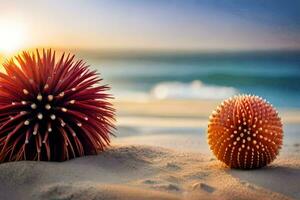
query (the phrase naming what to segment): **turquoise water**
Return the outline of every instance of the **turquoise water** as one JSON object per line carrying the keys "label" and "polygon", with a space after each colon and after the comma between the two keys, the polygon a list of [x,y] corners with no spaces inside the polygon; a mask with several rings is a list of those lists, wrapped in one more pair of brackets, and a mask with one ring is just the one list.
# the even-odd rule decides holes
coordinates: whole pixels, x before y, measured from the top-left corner
{"label": "turquoise water", "polygon": [[[118,98],[122,98],[126,96],[129,98],[137,98],[141,96],[147,97],[148,96],[153,97],[153,90],[159,86],[163,86],[163,90],[167,91],[167,95],[162,98],[176,98],[180,99],[185,98],[212,98],[216,97],[222,99],[237,93],[247,93],[259,95],[265,98],[276,106],[283,107],[300,107],[300,52],[275,52],[261,53],[253,52],[251,53],[204,53],[182,54],[125,54],[109,55],[93,54],[93,56],[83,56],[89,57],[88,62],[93,67],[100,71],[106,82],[112,86],[114,95]],[[157,90],[156,94],[161,92],[162,90]],[[200,83],[195,87],[195,82]]]}

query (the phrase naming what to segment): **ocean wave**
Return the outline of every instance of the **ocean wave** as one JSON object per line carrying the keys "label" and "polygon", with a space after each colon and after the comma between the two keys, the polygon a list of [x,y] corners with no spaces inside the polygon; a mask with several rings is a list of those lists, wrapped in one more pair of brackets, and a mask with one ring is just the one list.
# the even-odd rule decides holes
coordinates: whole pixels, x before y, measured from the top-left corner
{"label": "ocean wave", "polygon": [[238,93],[238,90],[232,87],[219,86],[211,85],[207,85],[198,80],[196,80],[189,83],[175,82],[163,82],[159,83],[152,88],[151,92],[151,96],[158,99],[222,99],[227,98]]}

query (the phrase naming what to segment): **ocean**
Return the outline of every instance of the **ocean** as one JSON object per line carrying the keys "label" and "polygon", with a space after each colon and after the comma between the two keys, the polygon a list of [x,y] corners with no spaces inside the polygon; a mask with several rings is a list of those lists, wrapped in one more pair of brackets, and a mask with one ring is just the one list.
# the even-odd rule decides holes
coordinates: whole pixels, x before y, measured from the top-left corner
{"label": "ocean", "polygon": [[300,52],[277,52],[243,52],[239,53],[235,52],[221,53],[142,53],[136,52],[104,54],[100,53],[82,53],[80,56],[88,61],[89,65],[101,73],[105,83],[109,84],[112,88],[112,92],[116,99],[130,99],[135,100],[147,98],[166,99],[218,99],[222,100],[236,94],[252,94],[261,96],[276,106],[286,108],[300,107]]}

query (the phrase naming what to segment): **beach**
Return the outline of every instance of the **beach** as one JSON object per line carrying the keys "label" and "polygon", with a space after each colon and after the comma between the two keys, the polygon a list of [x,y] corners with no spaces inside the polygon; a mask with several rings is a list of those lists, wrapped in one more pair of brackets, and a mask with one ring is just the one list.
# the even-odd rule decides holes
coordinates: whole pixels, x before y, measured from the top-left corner
{"label": "beach", "polygon": [[42,1],[0,0],[0,200],[300,200],[300,0],[272,1],[220,1],[198,0],[140,1],[124,0],[98,1],[46,0]]}
{"label": "beach", "polygon": [[107,151],[95,156],[89,156],[78,158],[64,162],[39,162],[25,161],[0,164],[0,199],[59,199],[63,200],[72,199],[114,199],[118,200],[137,199],[253,199],[300,199],[300,136],[298,131],[300,126],[300,110],[296,109],[280,108],[279,113],[284,125],[284,145],[277,159],[267,167],[255,170],[236,170],[230,169],[215,158],[210,151],[206,141],[206,130],[209,113],[221,102],[217,100],[159,100],[150,99],[138,101],[115,100],[114,104],[117,109],[117,130],[111,144]]}

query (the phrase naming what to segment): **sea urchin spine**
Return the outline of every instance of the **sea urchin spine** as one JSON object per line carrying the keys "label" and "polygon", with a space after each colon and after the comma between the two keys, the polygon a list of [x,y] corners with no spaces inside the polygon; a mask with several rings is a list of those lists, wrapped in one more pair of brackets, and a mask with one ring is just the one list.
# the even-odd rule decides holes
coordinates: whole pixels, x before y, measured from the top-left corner
{"label": "sea urchin spine", "polygon": [[227,165],[232,168],[240,168],[244,169],[259,168],[265,166],[274,160],[278,154],[282,144],[283,135],[282,124],[277,112],[271,105],[261,98],[257,96],[243,95],[239,95],[224,101],[212,114],[210,117],[208,128],[208,142],[212,151],[218,159]]}
{"label": "sea urchin spine", "polygon": [[113,123],[114,119],[114,110],[108,100],[112,97],[105,92],[110,88],[106,85],[99,85],[101,80],[95,70],[91,72],[83,61],[74,61],[74,56],[67,55],[66,59],[64,55],[56,62],[55,53],[50,50],[42,52],[42,55],[37,51],[33,53],[24,52],[3,64],[6,73],[0,73],[0,162],[23,160],[42,160],[61,161],[80,156],[95,154],[99,151],[103,151],[110,143],[110,136],[114,127]]}

